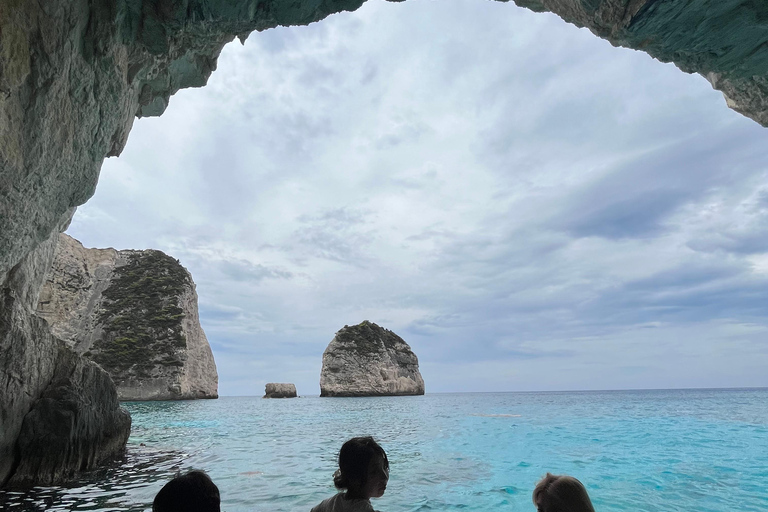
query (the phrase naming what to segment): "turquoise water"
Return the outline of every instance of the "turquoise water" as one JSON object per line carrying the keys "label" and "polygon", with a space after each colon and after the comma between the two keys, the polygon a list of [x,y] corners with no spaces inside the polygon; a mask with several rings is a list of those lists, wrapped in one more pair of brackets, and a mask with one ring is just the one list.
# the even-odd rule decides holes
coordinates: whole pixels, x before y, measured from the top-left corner
{"label": "turquoise water", "polygon": [[381,511],[480,510],[535,511],[529,497],[535,483],[546,471],[571,474],[584,481],[598,511],[768,511],[768,389],[756,390],[703,390],[525,393],[436,394],[419,397],[356,398],[337,399],[312,397],[284,400],[238,397],[207,401],[126,403],[133,417],[133,429],[124,463],[99,471],[67,488],[38,488],[26,493],[0,493],[0,508],[6,510],[149,511],[154,494],[178,469],[199,468],[207,470],[222,491],[224,511],[304,511],[334,493],[331,480],[337,450],[346,438],[357,435],[375,435],[389,455],[392,476],[385,496],[372,502]]}

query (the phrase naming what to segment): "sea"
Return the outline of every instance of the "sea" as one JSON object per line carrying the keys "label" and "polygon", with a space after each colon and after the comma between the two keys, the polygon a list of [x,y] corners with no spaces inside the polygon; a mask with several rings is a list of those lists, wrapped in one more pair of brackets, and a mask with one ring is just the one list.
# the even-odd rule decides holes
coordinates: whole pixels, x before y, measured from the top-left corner
{"label": "sea", "polygon": [[548,472],[573,475],[584,483],[598,512],[641,511],[768,512],[768,389],[681,390],[430,394],[415,397],[263,399],[259,397],[223,397],[217,400],[124,403],[134,421],[125,457],[64,487],[38,487],[26,492],[0,491],[1,511],[150,511],[154,494],[178,472],[193,468],[206,470],[221,490],[223,511],[307,511],[336,492],[331,483],[339,448],[348,437],[374,435],[389,456],[391,475],[385,496],[372,500],[375,509],[385,512],[448,511],[535,511],[530,495],[537,481]]}

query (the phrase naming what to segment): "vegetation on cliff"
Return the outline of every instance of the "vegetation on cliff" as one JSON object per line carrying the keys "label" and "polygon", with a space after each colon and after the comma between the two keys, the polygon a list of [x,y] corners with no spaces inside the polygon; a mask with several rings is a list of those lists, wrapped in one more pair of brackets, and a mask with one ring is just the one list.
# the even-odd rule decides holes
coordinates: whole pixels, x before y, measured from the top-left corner
{"label": "vegetation on cliff", "polygon": [[183,367],[183,361],[179,355],[186,346],[186,340],[180,324],[185,315],[179,304],[185,286],[191,286],[189,275],[177,260],[159,251],[149,250],[130,254],[127,264],[115,268],[110,286],[103,292],[102,310],[99,315],[99,322],[102,326],[103,336],[92,347],[92,358],[106,369],[114,378],[149,377],[149,370],[157,365]]}
{"label": "vegetation on cliff", "polygon": [[337,340],[345,345],[348,349],[363,355],[368,354],[381,352],[382,348],[391,348],[398,341],[405,343],[402,339],[393,332],[367,320],[365,320],[359,324],[352,326],[346,326],[336,333]]}

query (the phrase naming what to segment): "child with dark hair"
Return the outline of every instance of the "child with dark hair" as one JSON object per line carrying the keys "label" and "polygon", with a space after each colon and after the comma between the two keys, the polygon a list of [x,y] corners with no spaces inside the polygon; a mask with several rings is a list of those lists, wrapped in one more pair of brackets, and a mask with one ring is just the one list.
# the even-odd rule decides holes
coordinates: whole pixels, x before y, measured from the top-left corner
{"label": "child with dark hair", "polygon": [[384,494],[389,476],[389,464],[385,451],[370,437],[356,437],[345,442],[341,448],[338,458],[339,469],[334,473],[334,483],[337,488],[347,492],[341,492],[312,508],[310,512],[375,512],[370,502],[370,498],[378,498]]}
{"label": "child with dark hair", "polygon": [[595,512],[587,491],[581,482],[575,478],[564,475],[553,475],[549,473],[537,483],[533,493],[532,498],[538,512]]}
{"label": "child with dark hair", "polygon": [[197,470],[193,470],[183,475],[179,475],[163,486],[154,499],[152,507],[152,512],[220,512],[220,493],[217,487],[205,472]]}

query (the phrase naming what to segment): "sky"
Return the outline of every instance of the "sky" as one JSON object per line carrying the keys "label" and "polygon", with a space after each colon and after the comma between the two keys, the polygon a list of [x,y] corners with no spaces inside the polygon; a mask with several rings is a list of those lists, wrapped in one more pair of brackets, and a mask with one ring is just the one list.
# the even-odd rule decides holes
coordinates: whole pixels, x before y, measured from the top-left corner
{"label": "sky", "polygon": [[105,161],[95,196],[78,210],[68,232],[87,247],[161,250],[179,259],[196,281],[201,321],[218,365],[220,395],[261,395],[266,382],[294,382],[300,395],[318,394],[322,353],[338,329],[367,319],[400,334],[418,356],[427,392],[511,391],[768,386],[768,130],[728,109],[722,96],[702,76],[686,74],[641,52],[618,48],[550,14],[536,14],[510,4],[464,0],[388,2],[371,0],[356,12],[337,14],[311,26],[272,29],[226,46],[207,87],[177,92],[163,117],[137,119],[123,155]]}

